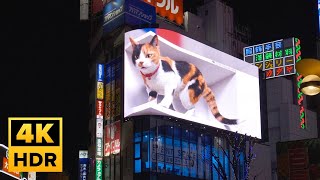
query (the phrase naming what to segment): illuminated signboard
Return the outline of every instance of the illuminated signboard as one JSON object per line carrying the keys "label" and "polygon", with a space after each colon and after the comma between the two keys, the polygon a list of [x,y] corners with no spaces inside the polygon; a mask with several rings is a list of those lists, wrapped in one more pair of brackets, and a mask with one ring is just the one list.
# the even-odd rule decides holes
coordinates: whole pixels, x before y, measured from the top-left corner
{"label": "illuminated signboard", "polygon": [[251,46],[244,48],[244,61],[256,65],[260,69],[265,72],[265,78],[268,79],[282,76],[291,75],[296,73],[295,66],[296,59],[295,58],[296,55],[295,50],[295,45],[294,38],[289,38],[287,39],[283,39],[270,42]]}
{"label": "illuminated signboard", "polygon": [[105,131],[105,141],[104,156],[110,156],[110,154],[118,154],[120,151],[120,131],[121,133],[120,125],[120,121],[118,121],[116,122],[106,126]]}
{"label": "illuminated signboard", "polygon": [[96,180],[102,180],[103,179],[102,176],[102,159],[98,158],[100,159],[96,159]]}
{"label": "illuminated signboard", "polygon": [[[97,69],[96,81],[97,85],[96,98],[96,152],[95,154],[96,158],[102,158],[103,156],[103,128],[104,100],[104,74],[105,69],[103,68],[105,67],[104,64],[97,64],[96,71]],[[97,170],[102,162],[100,160],[100,164],[96,164],[97,166],[96,167],[96,180],[102,178],[101,173],[102,175],[102,166],[101,168],[101,172],[98,172]],[[98,161],[99,160],[95,161],[98,162]]]}
{"label": "illuminated signboard", "polygon": [[184,21],[183,20],[183,0],[144,0],[145,2],[150,4],[156,7],[156,12],[159,16],[168,18],[171,21],[176,23],[180,25],[182,25]]}
{"label": "illuminated signboard", "polygon": [[[297,83],[297,94],[299,109],[300,127],[303,129],[307,128],[306,127],[306,112],[303,106],[303,94],[300,89],[301,84],[303,79],[302,74],[301,76],[298,72],[297,75],[297,79],[296,77]],[[295,42],[296,56],[296,63],[298,63],[301,59],[301,51],[300,40],[297,38],[295,38]]]}
{"label": "illuminated signboard", "polygon": [[80,170],[79,168],[80,176],[80,180],[85,180],[87,179],[88,167],[88,161],[89,163],[88,154],[88,150],[79,150],[79,159],[80,167],[79,165]]}
{"label": "illuminated signboard", "polygon": [[96,107],[97,105],[96,110],[96,118],[99,119],[103,119],[103,114],[104,108],[103,101],[99,100],[97,100]]}
{"label": "illuminated signboard", "polygon": [[105,5],[103,14],[104,18],[103,23],[103,28],[105,33],[108,33],[124,24],[133,25],[147,24],[151,24],[156,22],[156,11],[155,7],[147,3],[146,3],[141,0],[112,0]]}
{"label": "illuminated signboard", "polygon": [[103,119],[97,119],[96,133],[96,137],[99,138],[103,138]]}
{"label": "illuminated signboard", "polygon": [[[175,117],[186,121],[198,123],[221,129],[261,138],[261,128],[259,76],[258,68],[213,48],[173,31],[162,29],[155,29],[139,29],[131,31],[125,33],[124,54],[124,118],[128,117],[146,115],[158,115]],[[143,44],[150,49],[150,53],[142,55],[143,51],[139,50]],[[163,59],[157,57],[169,57]]]}
{"label": "illuminated signboard", "polygon": [[97,99],[102,100],[103,100],[104,96],[104,93],[103,82],[97,82]]}

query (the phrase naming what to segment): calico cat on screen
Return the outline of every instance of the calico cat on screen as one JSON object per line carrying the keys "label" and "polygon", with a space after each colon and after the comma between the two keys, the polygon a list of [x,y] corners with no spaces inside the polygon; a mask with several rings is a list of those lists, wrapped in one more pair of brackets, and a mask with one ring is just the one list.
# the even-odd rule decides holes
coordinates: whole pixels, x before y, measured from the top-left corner
{"label": "calico cat on screen", "polygon": [[212,91],[208,86],[202,74],[195,65],[184,61],[175,61],[167,57],[161,56],[158,41],[158,37],[156,34],[149,43],[140,44],[130,37],[130,41],[133,48],[132,61],[135,66],[140,72],[146,87],[146,90],[149,96],[148,100],[150,101],[156,99],[158,95],[163,95],[164,97],[160,104],[161,106],[169,108],[172,103],[174,109],[173,97],[179,98],[184,108],[189,111],[185,112],[189,114],[194,113],[195,105],[202,96],[205,99],[214,117],[222,123],[232,125],[237,124],[237,120],[226,118],[220,114],[216,103],[215,96]]}

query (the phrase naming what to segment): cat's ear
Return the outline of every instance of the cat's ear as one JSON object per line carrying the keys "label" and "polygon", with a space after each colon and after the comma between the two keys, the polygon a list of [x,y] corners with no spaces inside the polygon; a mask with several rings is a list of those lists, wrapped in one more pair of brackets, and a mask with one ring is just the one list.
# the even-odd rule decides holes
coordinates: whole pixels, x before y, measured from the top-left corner
{"label": "cat's ear", "polygon": [[151,45],[154,46],[158,46],[158,37],[159,36],[155,35],[150,42]]}
{"label": "cat's ear", "polygon": [[137,44],[134,39],[133,39],[130,37],[129,37],[132,47],[135,48]]}

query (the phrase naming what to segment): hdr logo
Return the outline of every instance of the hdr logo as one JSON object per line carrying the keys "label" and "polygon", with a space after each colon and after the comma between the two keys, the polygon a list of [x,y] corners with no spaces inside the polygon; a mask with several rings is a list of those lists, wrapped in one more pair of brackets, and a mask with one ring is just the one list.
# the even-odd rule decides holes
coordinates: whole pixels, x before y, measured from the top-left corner
{"label": "hdr logo", "polygon": [[170,20],[175,22],[180,25],[183,24],[183,0],[143,0],[147,3],[152,5],[156,7],[156,11],[160,16],[168,18]]}
{"label": "hdr logo", "polygon": [[32,172],[62,172],[62,117],[48,118],[19,118],[13,117],[9,119],[9,124],[8,128],[9,136],[9,171]]}

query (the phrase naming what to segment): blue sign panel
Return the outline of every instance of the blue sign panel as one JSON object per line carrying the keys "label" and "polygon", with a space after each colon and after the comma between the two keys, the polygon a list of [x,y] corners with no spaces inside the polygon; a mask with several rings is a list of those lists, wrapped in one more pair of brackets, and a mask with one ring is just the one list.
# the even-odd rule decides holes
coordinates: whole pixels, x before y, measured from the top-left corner
{"label": "blue sign panel", "polygon": [[97,73],[97,81],[103,82],[104,71],[104,67],[103,64],[98,64]]}
{"label": "blue sign panel", "polygon": [[115,29],[119,27],[120,25],[124,24],[124,1],[126,0],[115,0],[111,1],[107,4],[105,6],[103,11],[104,17],[103,25],[104,31],[105,33],[110,32]]}
{"label": "blue sign panel", "polygon": [[254,47],[255,49],[255,53],[262,53],[263,51],[263,46],[262,45],[259,45]]}
{"label": "blue sign panel", "polygon": [[264,45],[264,51],[269,51],[273,50],[273,48],[272,43],[268,43]]}
{"label": "blue sign panel", "polygon": [[87,179],[88,169],[89,159],[87,158],[79,158],[80,164],[80,177],[79,175],[80,180],[87,180],[88,178]]}
{"label": "blue sign panel", "polygon": [[282,49],[283,45],[282,41],[278,41],[274,42],[274,48],[275,50],[280,49]]}
{"label": "blue sign panel", "polygon": [[125,17],[125,21],[126,23],[131,25],[148,24],[152,24],[156,22],[156,11],[155,7],[140,0],[126,0],[125,7],[126,16]]}
{"label": "blue sign panel", "polygon": [[104,7],[104,24],[103,22],[104,33],[106,33],[110,32],[124,24],[132,25],[147,24],[155,23],[156,21],[156,11],[155,7],[144,2],[140,0],[114,0],[110,2]]}
{"label": "blue sign panel", "polygon": [[251,47],[246,47],[245,50],[245,56],[248,56],[253,54],[253,48]]}

